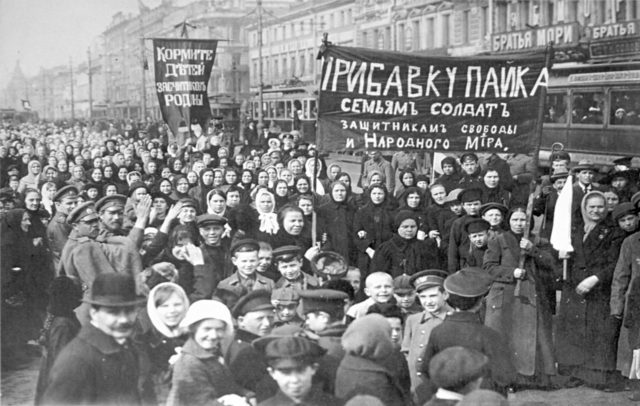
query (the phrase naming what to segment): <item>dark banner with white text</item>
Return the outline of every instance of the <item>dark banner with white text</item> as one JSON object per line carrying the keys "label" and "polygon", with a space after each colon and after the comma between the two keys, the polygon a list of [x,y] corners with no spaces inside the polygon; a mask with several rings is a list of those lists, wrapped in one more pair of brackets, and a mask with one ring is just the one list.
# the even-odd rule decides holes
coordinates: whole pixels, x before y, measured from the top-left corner
{"label": "dark banner with white text", "polygon": [[524,153],[533,151],[537,135],[536,128],[540,97],[548,83],[548,70],[545,66],[544,51],[533,53],[496,57],[438,57],[328,45],[323,53],[323,65],[319,91],[318,134],[319,148],[330,151],[365,150],[482,151]]}
{"label": "dark banner with white text", "polygon": [[168,125],[173,133],[177,138],[181,127],[190,130],[192,126],[198,124],[205,130],[211,115],[207,89],[210,76],[216,53],[217,40],[182,39],[153,39],[155,75],[155,86],[163,119]]}

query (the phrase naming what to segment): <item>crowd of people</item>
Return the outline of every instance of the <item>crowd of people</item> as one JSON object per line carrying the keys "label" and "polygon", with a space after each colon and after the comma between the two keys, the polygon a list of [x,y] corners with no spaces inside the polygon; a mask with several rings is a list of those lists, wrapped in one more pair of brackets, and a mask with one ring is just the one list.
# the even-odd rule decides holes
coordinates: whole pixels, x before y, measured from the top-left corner
{"label": "crowd of people", "polygon": [[[42,363],[35,393],[36,404],[297,405],[482,405],[507,404],[506,395],[517,390],[586,386],[606,391],[633,389],[632,398],[640,401],[640,313],[638,176],[627,157],[604,176],[590,161],[571,162],[568,152],[555,152],[550,159],[550,172],[540,177],[532,156],[464,153],[443,158],[433,179],[429,160],[419,153],[401,151],[388,158],[373,150],[365,156],[356,182],[337,162],[327,165],[324,154],[297,133],[247,127],[243,145],[226,145],[224,134],[215,125],[195,125],[173,138],[161,126],[139,131],[100,123],[65,125],[51,123],[19,124],[4,122],[0,130],[0,190],[3,371],[16,369],[37,352]],[[558,197],[572,175],[573,206],[563,215],[571,216],[571,252],[557,251],[549,244]],[[536,218],[535,234],[528,230]]]}

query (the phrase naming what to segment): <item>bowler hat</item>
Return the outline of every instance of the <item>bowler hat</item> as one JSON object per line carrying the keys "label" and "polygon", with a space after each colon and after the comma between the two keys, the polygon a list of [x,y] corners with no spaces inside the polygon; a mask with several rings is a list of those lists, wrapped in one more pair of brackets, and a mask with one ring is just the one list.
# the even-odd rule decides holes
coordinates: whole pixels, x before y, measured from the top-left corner
{"label": "bowler hat", "polygon": [[92,285],[91,293],[89,298],[82,301],[95,306],[118,307],[126,307],[140,305],[146,302],[146,299],[136,296],[136,285],[133,277],[126,274],[106,272],[98,274]]}
{"label": "bowler hat", "polygon": [[577,173],[583,170],[590,170],[596,172],[597,172],[597,169],[595,165],[592,161],[588,160],[582,160],[578,162],[578,163],[573,169],[574,172]]}

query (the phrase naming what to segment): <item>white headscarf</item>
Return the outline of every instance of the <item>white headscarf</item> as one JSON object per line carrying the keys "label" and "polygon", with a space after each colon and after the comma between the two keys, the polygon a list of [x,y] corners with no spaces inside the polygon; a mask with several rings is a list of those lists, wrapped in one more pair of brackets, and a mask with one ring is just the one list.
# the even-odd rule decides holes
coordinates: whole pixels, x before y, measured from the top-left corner
{"label": "white headscarf", "polygon": [[157,307],[155,303],[156,299],[155,297],[159,289],[162,289],[169,286],[173,291],[182,301],[184,305],[183,321],[189,307],[189,300],[185,292],[182,287],[174,283],[169,282],[165,282],[157,285],[153,288],[149,294],[147,302],[147,312],[150,320],[156,330],[166,337],[173,338],[180,336],[183,332],[179,327],[179,325],[172,328],[168,326],[161,320],[157,310]]}
{"label": "white headscarf", "polygon": [[[277,215],[278,214],[274,213],[276,201],[274,195],[265,189],[262,189],[255,195],[256,209],[259,214],[259,218],[260,222],[259,230],[262,232],[273,235],[277,233],[279,229],[279,226],[277,220]],[[257,203],[261,196],[268,195],[272,202],[272,208],[271,212],[262,212]]]}

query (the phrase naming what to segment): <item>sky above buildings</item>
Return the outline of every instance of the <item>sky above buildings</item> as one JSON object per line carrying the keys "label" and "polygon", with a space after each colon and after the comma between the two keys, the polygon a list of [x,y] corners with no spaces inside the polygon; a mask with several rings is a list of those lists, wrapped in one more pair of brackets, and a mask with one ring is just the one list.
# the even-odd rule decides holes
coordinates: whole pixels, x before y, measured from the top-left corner
{"label": "sky above buildings", "polygon": [[[25,75],[30,76],[37,74],[41,67],[48,68],[55,66],[69,64],[69,57],[73,58],[74,65],[87,59],[87,50],[92,41],[108,27],[114,13],[121,12],[138,14],[139,0],[0,0],[0,89],[4,88],[18,60]],[[145,5],[152,8],[159,4],[161,0],[142,0]]]}

